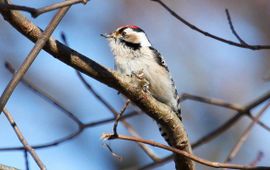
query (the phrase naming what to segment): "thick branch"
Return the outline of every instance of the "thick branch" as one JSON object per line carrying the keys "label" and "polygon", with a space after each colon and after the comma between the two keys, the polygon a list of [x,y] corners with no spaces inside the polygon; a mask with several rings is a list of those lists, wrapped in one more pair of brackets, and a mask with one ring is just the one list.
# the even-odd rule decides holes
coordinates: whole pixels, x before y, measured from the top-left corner
{"label": "thick branch", "polygon": [[[50,37],[43,49],[56,58],[60,60],[70,66],[101,82],[119,91],[123,94],[129,98],[138,106],[150,116],[157,121],[166,128],[172,141],[174,141],[173,146],[180,149],[185,151],[191,153],[191,149],[188,138],[182,123],[174,112],[167,106],[163,104],[158,102],[152,97],[148,94],[143,91],[140,84],[136,83],[139,81],[126,77],[124,77],[118,73],[105,68],[94,61],[68,47],[57,41]],[[42,33],[40,29],[28,20],[18,12],[14,11],[3,10],[1,13],[7,22],[8,22],[21,33],[34,42],[35,42]],[[185,158],[180,155],[176,155],[176,165],[178,169],[194,169],[194,166],[191,160]]]}

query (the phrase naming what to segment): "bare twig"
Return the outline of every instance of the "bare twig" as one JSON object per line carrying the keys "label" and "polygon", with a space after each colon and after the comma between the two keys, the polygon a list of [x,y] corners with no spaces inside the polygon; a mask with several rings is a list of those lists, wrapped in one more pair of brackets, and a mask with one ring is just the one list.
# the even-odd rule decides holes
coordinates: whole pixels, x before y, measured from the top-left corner
{"label": "bare twig", "polygon": [[[244,107],[243,106],[243,111],[241,112],[236,113],[235,116],[234,116],[219,127],[211,132],[204,136],[192,145],[193,148],[198,147],[198,146],[211,140],[218,136],[228,129],[238,121],[246,111],[247,112],[251,115],[250,112],[253,108],[257,107],[257,106],[265,101],[270,98],[270,90],[263,95],[257,98]],[[263,127],[261,123],[260,125]],[[266,129],[268,130],[267,127]]]}
{"label": "bare twig", "polygon": [[[54,98],[46,92],[29,81],[27,79],[23,78],[22,77],[21,81],[24,85],[34,92],[47,101],[53,104],[54,105],[64,113],[71,119],[77,123],[78,125],[82,125],[82,123],[76,115],[67,109],[59,102]],[[5,64],[5,68],[6,66],[7,70],[13,74],[15,73],[15,71],[14,67],[10,63],[6,61]]]}
{"label": "bare twig", "polygon": [[42,34],[38,39],[34,46],[22,64],[19,69],[14,75],[12,79],[6,87],[4,91],[1,96],[0,101],[0,115],[9,98],[19,82],[26,72],[37,56],[51,35],[70,7],[69,5],[68,7],[64,7],[59,10],[48,25],[45,30]]}
{"label": "bare twig", "polygon": [[245,111],[244,108],[237,104],[229,103],[224,101],[220,99],[204,97],[200,96],[187,93],[182,93],[180,96],[180,100],[183,101],[188,99],[191,100],[209,104],[218,106],[234,110],[239,112],[243,112]]}
{"label": "bare twig", "polygon": [[0,10],[3,9],[15,10],[19,10],[28,12],[35,18],[44,13],[54,10],[64,7],[69,6],[80,3],[82,3],[86,4],[88,0],[67,0],[69,1],[65,1],[57,3],[47,6],[39,8],[38,9],[30,7],[17,5],[10,4],[4,3],[0,3]]}
{"label": "bare twig", "polygon": [[251,110],[259,105],[265,101],[269,99],[270,99],[270,91],[265,92],[262,96],[261,96],[255,99],[249,103],[249,104],[245,106],[245,110]]}
{"label": "bare twig", "polygon": [[[50,142],[43,144],[36,145],[30,146],[34,149],[42,149],[51,147],[56,146],[63,143],[71,140],[78,136],[84,129],[85,128],[81,128],[76,131],[72,133],[65,137],[59,139],[52,142]],[[11,151],[24,150],[24,147],[7,147],[3,148],[0,148],[0,151]]]}
{"label": "bare twig", "polygon": [[147,140],[140,138],[130,136],[120,135],[116,136],[113,134],[106,134],[108,133],[102,135],[103,140],[104,139],[112,140],[113,139],[118,139],[131,141],[148,144],[154,146],[154,147],[158,147],[164,149],[178,154],[183,156],[184,157],[192,160],[199,163],[210,167],[221,168],[241,169],[250,169],[254,170],[267,169],[265,168],[269,169],[270,167],[258,167],[241,165],[224,163],[214,162],[209,161],[201,158],[189,153],[182,150],[171,147],[166,145],[149,140]]}
{"label": "bare twig", "polygon": [[234,36],[235,34],[235,36],[242,45],[249,46],[245,41],[241,39],[241,38],[237,33],[235,30],[233,25],[232,22],[229,11],[228,9],[225,9],[225,12],[227,16],[227,19],[229,23],[230,28],[233,34]]}
{"label": "bare twig", "polygon": [[200,146],[201,145],[210,141],[216,137],[220,135],[225,131],[234,125],[242,116],[242,114],[241,113],[237,113],[237,114],[224,123],[216,129],[212,131],[198,140],[192,144],[192,148],[195,148]]}
{"label": "bare twig", "polygon": [[[86,123],[82,126],[87,127],[91,127],[100,125],[111,122],[115,121],[115,117],[111,118],[110,118],[98,121],[87,123]],[[132,112],[130,112],[120,117],[120,120],[123,120],[127,118],[135,116],[140,114],[140,112],[134,111]]]}
{"label": "bare twig", "polygon": [[251,130],[259,119],[265,112],[270,105],[270,103],[269,103],[263,107],[257,115],[255,120],[251,122],[248,126],[244,131],[240,137],[237,143],[236,144],[231,150],[228,156],[225,160],[224,162],[229,162],[237,155],[240,150],[240,149],[243,144],[247,139],[248,138],[251,131]]}
{"label": "bare twig", "polygon": [[264,156],[264,153],[261,151],[260,150],[256,156],[256,157],[250,164],[250,166],[256,166],[261,160]]}
{"label": "bare twig", "polygon": [[117,112],[112,106],[111,104],[104,99],[101,95],[97,93],[95,89],[88,83],[79,71],[76,71],[76,73],[79,78],[85,86],[96,98],[97,99],[110,111],[114,114],[115,118],[116,117],[118,113]]}
{"label": "bare twig", "polygon": [[35,151],[28,143],[21,132],[10,113],[5,107],[3,110],[3,111],[9,122],[13,128],[18,138],[23,145],[25,150],[27,150],[32,156],[35,161],[39,167],[40,169],[45,170],[46,168],[45,166],[39,157],[36,153]]}
{"label": "bare twig", "polygon": [[118,123],[123,114],[127,108],[130,102],[130,101],[128,98],[126,102],[125,103],[125,104],[118,115],[116,117],[113,128],[114,135],[118,136],[116,135],[118,135],[117,130]]}
{"label": "bare twig", "polygon": [[26,169],[25,167],[26,170],[30,170],[29,165],[29,160],[27,150],[24,150],[23,153],[24,153],[25,165]]}
{"label": "bare twig", "polygon": [[181,22],[193,30],[194,30],[206,36],[224,43],[238,47],[243,48],[254,50],[270,49],[270,45],[248,45],[246,42],[245,44],[241,42],[241,43],[236,42],[229,40],[223,38],[212,34],[205,31],[192,24],[186,20],[184,19],[175,12],[162,1],[160,0],[150,0],[159,3],[165,9],[174,17]]}
{"label": "bare twig", "polygon": [[[220,99],[204,97],[187,93],[182,93],[180,96],[180,100],[183,101],[188,99],[191,100],[209,104],[218,106],[234,110],[247,116],[252,120],[255,120],[255,117],[248,111],[255,107],[259,104],[266,99],[270,98],[270,92],[267,92],[261,97],[257,100],[251,103],[244,107],[241,106],[237,104],[231,103],[226,102]],[[270,132],[270,127],[264,123],[259,120],[255,122],[258,124],[263,128]]]}
{"label": "bare twig", "polygon": [[105,145],[107,148],[111,153],[114,157],[121,161],[123,160],[123,157],[118,155],[114,152],[113,151],[111,147],[107,144],[105,142]]}
{"label": "bare twig", "polygon": [[[86,123],[81,126],[74,132],[70,134],[65,137],[59,139],[52,142],[47,143],[38,145],[33,145],[32,148],[37,149],[42,149],[51,147],[56,146],[63,143],[73,139],[79,135],[85,128],[89,128],[93,127],[107,123],[115,121],[115,117],[107,119]],[[0,151],[11,151],[20,150],[24,150],[24,147],[7,147],[5,148],[0,148]],[[130,112],[130,113],[123,115],[120,119],[120,120],[123,119],[135,116],[139,114],[137,112]]]}

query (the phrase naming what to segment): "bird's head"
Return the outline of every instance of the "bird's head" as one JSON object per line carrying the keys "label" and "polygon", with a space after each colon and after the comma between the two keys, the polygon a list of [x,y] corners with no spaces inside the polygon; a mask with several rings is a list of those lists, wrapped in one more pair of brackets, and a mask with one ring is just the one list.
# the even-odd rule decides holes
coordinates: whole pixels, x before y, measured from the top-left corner
{"label": "bird's head", "polygon": [[116,29],[116,30],[109,34],[101,34],[102,36],[106,38],[110,41],[114,41],[113,42],[122,44],[128,46],[137,46],[142,47],[151,46],[151,44],[148,39],[145,33],[140,27],[133,25],[125,25],[127,26],[122,26]]}

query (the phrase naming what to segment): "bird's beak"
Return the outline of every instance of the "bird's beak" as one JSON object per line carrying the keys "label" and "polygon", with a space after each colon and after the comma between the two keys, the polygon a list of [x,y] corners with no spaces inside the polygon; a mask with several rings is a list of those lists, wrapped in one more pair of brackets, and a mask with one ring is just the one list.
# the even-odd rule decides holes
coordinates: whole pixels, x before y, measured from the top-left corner
{"label": "bird's beak", "polygon": [[100,34],[101,36],[107,38],[105,39],[112,38],[113,38],[112,34],[103,33],[105,34]]}

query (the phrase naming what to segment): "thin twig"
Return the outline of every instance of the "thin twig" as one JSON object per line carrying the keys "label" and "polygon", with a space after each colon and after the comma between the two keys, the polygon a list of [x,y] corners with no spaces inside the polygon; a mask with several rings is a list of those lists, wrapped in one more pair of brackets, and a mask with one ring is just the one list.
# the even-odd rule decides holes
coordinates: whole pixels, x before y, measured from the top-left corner
{"label": "thin twig", "polygon": [[244,108],[243,106],[244,112],[240,112],[236,113],[233,117],[224,123],[219,127],[211,132],[204,136],[196,142],[192,144],[193,149],[194,148],[200,146],[200,145],[209,141],[213,139],[221,134],[228,129],[238,121],[242,116],[245,112],[248,112],[250,116],[250,110],[251,110],[270,98],[270,91],[267,92],[261,96],[255,99],[247,105]]}
{"label": "thin twig", "polygon": [[46,168],[45,166],[39,157],[36,153],[35,151],[28,143],[21,132],[14,120],[10,112],[5,108],[4,107],[3,111],[6,117],[13,128],[18,138],[23,145],[25,150],[27,150],[32,156],[35,161],[39,167],[40,169],[45,170]]}
{"label": "thin twig", "polygon": [[252,129],[261,116],[263,115],[268,108],[269,106],[270,108],[270,102],[264,106],[259,112],[255,118],[255,120],[251,122],[241,135],[237,143],[236,144],[231,150],[229,154],[225,160],[224,162],[229,162],[237,155],[240,150],[241,146],[242,146],[249,136],[251,132]]}
{"label": "thin twig", "polygon": [[259,151],[256,156],[256,157],[250,164],[250,166],[255,166],[263,159],[264,155],[265,154],[261,151]]}
{"label": "thin twig", "polygon": [[106,148],[109,150],[114,157],[121,161],[123,160],[123,157],[118,155],[118,154],[115,153],[109,145],[105,143]]}
{"label": "thin twig", "polygon": [[110,111],[113,113],[115,117],[116,117],[118,113],[117,112],[112,106],[111,104],[104,99],[101,95],[97,93],[95,89],[89,84],[79,71],[76,71],[76,73],[79,78],[85,86],[94,96],[99,101]]}
{"label": "thin twig", "polygon": [[67,6],[60,9],[56,14],[48,25],[45,30],[42,34],[38,39],[34,46],[26,58],[23,63],[18,70],[13,76],[12,80],[9,82],[1,96],[0,101],[0,115],[2,111],[7,102],[17,85],[38,55],[41,50],[51,35],[52,33],[60,22],[70,7],[71,6]]}
{"label": "thin twig", "polygon": [[[87,123],[86,123],[82,126],[87,127],[91,127],[100,125],[111,122],[115,121],[115,117],[111,117],[113,118],[110,118],[98,121]],[[124,119],[132,117],[140,114],[141,113],[143,112],[131,111],[133,112],[130,112],[120,117],[120,120],[124,120]]]}
{"label": "thin twig", "polygon": [[[114,122],[115,121],[115,117],[111,118],[110,118],[102,120],[86,123],[81,126],[74,132],[70,134],[65,137],[59,139],[52,142],[46,143],[45,144],[33,145],[32,148],[37,149],[42,149],[51,147],[56,146],[63,143],[73,139],[81,133],[82,133],[85,128],[89,128],[105,124],[106,123]],[[24,148],[22,147],[8,147],[6,148],[0,148],[0,151],[11,151],[24,150]],[[137,112],[131,112],[122,116],[120,119],[123,119],[135,116],[139,114]]]}
{"label": "thin twig", "polygon": [[201,138],[192,144],[192,147],[193,149],[202,145],[203,144],[208,142],[212,140],[223,133],[224,132],[235,124],[242,116],[242,114],[241,113],[237,113],[237,114],[224,123],[220,126],[206,135]]}
{"label": "thin twig", "polygon": [[54,10],[64,7],[74,5],[79,3],[83,3],[86,4],[88,0],[67,0],[69,1],[65,1],[57,3],[43,7],[37,9],[35,8],[24,6],[10,4],[4,3],[0,3],[0,10],[3,9],[18,10],[28,12],[35,18],[44,13]]}
{"label": "thin twig", "polygon": [[[65,137],[59,139],[52,142],[44,143],[46,144],[33,145],[31,146],[32,148],[37,150],[38,149],[42,149],[51,147],[56,146],[63,143],[71,140],[78,136],[84,129],[85,128],[79,128],[78,130],[70,134]],[[24,150],[24,147],[7,147],[3,148],[0,148],[0,151],[13,151]]]}
{"label": "thin twig", "polygon": [[258,167],[241,165],[224,163],[214,162],[203,159],[187,152],[159,143],[153,141],[135,137],[122,135],[115,136],[114,134],[103,134],[102,137],[104,139],[112,140],[114,139],[118,139],[131,141],[148,144],[152,146],[164,149],[175,153],[181,155],[186,158],[190,159],[201,164],[211,167],[220,168],[242,169],[250,169],[254,170],[267,169],[265,168],[269,169],[270,167]]}
{"label": "thin twig", "polygon": [[45,7],[39,8],[37,9],[35,13],[31,13],[32,16],[35,17],[36,17],[44,13],[57,9],[67,6],[74,5],[79,3],[83,3],[86,4],[88,0],[67,0],[69,1],[65,1],[53,4]]}
{"label": "thin twig", "polygon": [[114,123],[113,128],[114,135],[119,135],[117,133],[117,129],[118,123],[123,114],[127,108],[130,102],[130,101],[128,98],[126,102],[125,103],[125,104],[118,115],[117,116]]}
{"label": "thin twig", "polygon": [[242,45],[249,46],[245,41],[241,39],[241,38],[237,33],[235,30],[233,25],[232,22],[229,11],[228,9],[225,9],[225,14],[226,12],[228,22],[231,30],[232,32]]}
{"label": "thin twig", "polygon": [[245,106],[245,110],[251,110],[259,105],[265,101],[269,99],[270,99],[270,91],[265,92],[262,96],[261,96],[255,99],[247,105]]}
{"label": "thin twig", "polygon": [[165,9],[174,17],[181,22],[193,30],[194,30],[206,36],[214,39],[224,43],[238,47],[243,48],[254,50],[270,49],[270,45],[252,45],[244,44],[240,43],[225,39],[221,37],[214,35],[203,30],[192,24],[186,20],[184,19],[175,12],[162,1],[160,0],[150,0],[159,3]]}
{"label": "thin twig", "polygon": [[25,165],[26,169],[25,167],[26,170],[30,170],[29,163],[28,153],[27,150],[24,150],[23,153],[24,153]]}
{"label": "thin twig", "polygon": [[[29,81],[25,78],[22,78],[21,81],[21,83],[37,94],[48,102],[52,103],[54,105],[64,113],[71,119],[76,122],[79,126],[83,124],[75,114],[70,111],[63,106],[63,105],[50,95],[46,92]],[[14,67],[10,63],[6,61],[5,64],[5,68],[14,75],[15,71]]]}
{"label": "thin twig", "polygon": [[[237,111],[247,116],[252,120],[255,120],[254,116],[248,111],[255,107],[259,104],[266,99],[270,98],[270,92],[268,92],[265,94],[257,100],[251,103],[244,107],[241,106],[237,104],[231,103],[226,102],[220,99],[204,97],[187,93],[182,93],[180,96],[180,100],[183,101],[188,99],[191,100],[209,104],[218,106],[226,108]],[[270,132],[270,127],[264,123],[259,120],[255,122],[261,126],[261,127]]]}
{"label": "thin twig", "polygon": [[180,96],[180,100],[182,101],[187,100],[187,99],[196,101],[210,104],[234,110],[239,112],[243,112],[245,111],[244,108],[237,104],[229,103],[224,101],[220,99],[204,97],[200,96],[187,93],[182,93]]}

